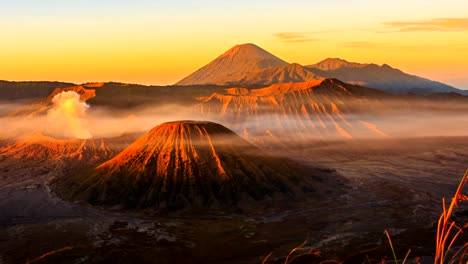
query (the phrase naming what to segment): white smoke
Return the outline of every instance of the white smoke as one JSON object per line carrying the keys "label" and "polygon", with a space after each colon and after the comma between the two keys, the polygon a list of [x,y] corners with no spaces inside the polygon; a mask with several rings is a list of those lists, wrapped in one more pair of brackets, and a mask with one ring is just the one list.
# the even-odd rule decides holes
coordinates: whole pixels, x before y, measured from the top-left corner
{"label": "white smoke", "polygon": [[47,114],[47,124],[45,133],[51,136],[59,138],[72,138],[87,139],[92,137],[90,131],[85,127],[86,122],[85,120],[86,112],[89,107],[89,105],[80,100],[80,95],[73,91],[66,91],[68,92],[63,92],[54,96],[52,100],[53,105]]}

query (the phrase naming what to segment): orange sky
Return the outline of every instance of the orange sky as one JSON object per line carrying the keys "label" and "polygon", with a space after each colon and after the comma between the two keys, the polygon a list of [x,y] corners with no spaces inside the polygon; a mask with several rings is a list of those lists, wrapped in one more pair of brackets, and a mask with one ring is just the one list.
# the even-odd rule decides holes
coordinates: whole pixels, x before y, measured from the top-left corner
{"label": "orange sky", "polygon": [[331,0],[324,3],[315,1],[295,0],[290,1],[242,0],[232,3],[221,1],[203,0],[196,3],[178,0],[168,3],[146,0],[127,1],[121,0],[114,1],[106,0],[98,1],[84,0],[77,3],[66,3],[56,0],[35,1],[31,0],[20,0],[2,5],[0,12],[0,30],[2,37],[0,44],[0,79],[11,80],[58,80],[78,83],[92,81],[116,81],[147,84],[172,84],[207,63],[236,44],[250,42],[258,45],[289,62],[311,64],[328,57],[339,57],[351,61],[385,63],[410,73],[445,82],[459,88],[468,89],[468,19],[466,15],[468,1],[455,0],[437,1],[422,0],[404,1],[357,0],[353,1]]}

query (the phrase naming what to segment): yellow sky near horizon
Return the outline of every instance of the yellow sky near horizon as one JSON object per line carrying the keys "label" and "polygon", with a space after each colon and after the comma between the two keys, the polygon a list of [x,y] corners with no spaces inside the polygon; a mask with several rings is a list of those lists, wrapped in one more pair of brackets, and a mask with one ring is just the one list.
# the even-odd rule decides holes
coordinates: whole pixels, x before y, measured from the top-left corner
{"label": "yellow sky near horizon", "polygon": [[306,65],[315,63],[328,57],[337,57],[352,61],[367,63],[388,64],[409,73],[448,83],[458,88],[468,88],[468,17],[464,14],[468,7],[468,2],[459,0],[439,1],[382,1],[358,0],[354,1],[332,0],[326,3],[315,1],[294,0],[287,3],[280,1],[238,1],[234,3],[222,3],[206,0],[195,3],[179,1],[170,4],[159,1],[142,0],[132,1],[103,1],[99,3],[89,0],[67,3],[55,0],[46,0],[40,5],[31,0],[20,0],[16,3],[5,3],[0,11],[0,80],[54,80],[78,83],[93,81],[114,81],[147,84],[172,84],[209,62],[236,44],[254,43],[288,62],[295,62]]}

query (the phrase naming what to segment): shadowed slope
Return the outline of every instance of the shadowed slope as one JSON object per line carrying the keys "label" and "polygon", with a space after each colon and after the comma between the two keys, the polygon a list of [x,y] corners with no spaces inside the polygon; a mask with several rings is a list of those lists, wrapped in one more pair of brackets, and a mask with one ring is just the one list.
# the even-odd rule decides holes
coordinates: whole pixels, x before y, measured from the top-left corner
{"label": "shadowed slope", "polygon": [[34,101],[47,96],[57,88],[60,87],[69,87],[75,84],[70,83],[39,81],[13,82],[0,80],[0,101],[4,101],[23,100],[30,102]]}
{"label": "shadowed slope", "polygon": [[[307,176],[314,172],[305,173],[287,161],[267,156],[260,150],[221,125],[209,122],[181,121],[162,124],[154,128],[114,158],[99,166],[91,176],[75,177],[74,181],[65,181],[66,190],[72,190],[72,198],[84,199],[94,204],[124,204],[130,207],[180,208],[190,206],[200,207],[235,204],[239,201],[249,201],[275,197],[280,194],[291,196],[313,189],[309,182],[319,182],[315,176]],[[295,183],[299,181],[299,175],[303,178],[304,185],[300,187]]]}

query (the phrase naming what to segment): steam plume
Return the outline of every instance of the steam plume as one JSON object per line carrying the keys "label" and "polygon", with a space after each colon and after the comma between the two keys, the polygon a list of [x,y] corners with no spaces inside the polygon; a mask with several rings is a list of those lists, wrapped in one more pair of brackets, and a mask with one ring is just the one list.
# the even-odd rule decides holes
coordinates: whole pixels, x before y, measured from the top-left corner
{"label": "steam plume", "polygon": [[89,107],[90,106],[80,100],[80,95],[73,91],[68,91],[56,95],[52,100],[53,105],[47,114],[47,120],[46,133],[54,137],[67,138],[77,138],[84,139],[91,138],[91,134],[84,125],[84,119],[86,112]]}

